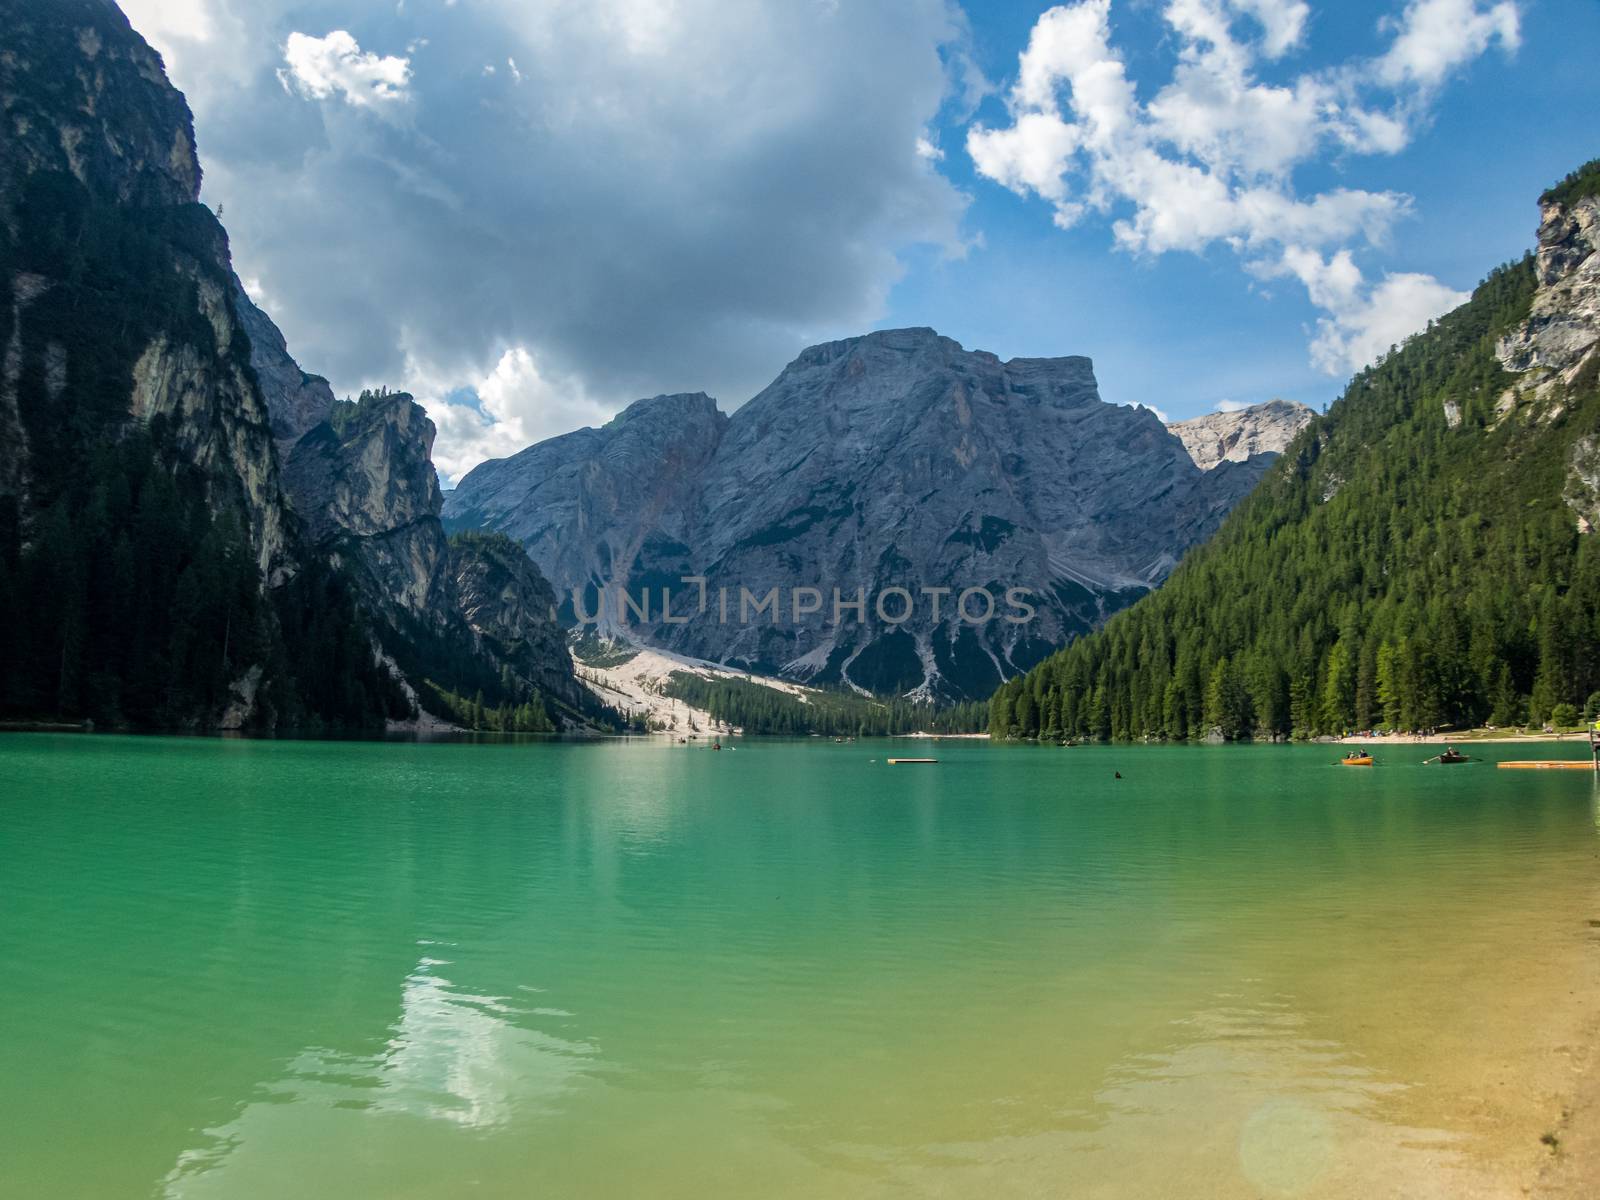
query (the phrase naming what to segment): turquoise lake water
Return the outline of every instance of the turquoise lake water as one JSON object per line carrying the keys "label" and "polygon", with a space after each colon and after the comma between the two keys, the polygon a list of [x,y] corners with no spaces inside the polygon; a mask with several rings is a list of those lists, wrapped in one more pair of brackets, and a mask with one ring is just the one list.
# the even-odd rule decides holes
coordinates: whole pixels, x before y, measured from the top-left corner
{"label": "turquoise lake water", "polygon": [[[1420,765],[1434,747],[1386,747],[1370,771],[1336,767],[1339,747],[1013,748],[966,742],[736,740],[721,753],[656,740],[417,744],[6,735],[0,742],[0,1195],[8,1197],[326,1197],[1387,1196],[1515,1195],[1546,1150],[1600,997],[1600,836],[1591,774]],[[1494,758],[1551,757],[1550,747],[1475,750]],[[939,766],[885,766],[887,756],[930,753]]]}

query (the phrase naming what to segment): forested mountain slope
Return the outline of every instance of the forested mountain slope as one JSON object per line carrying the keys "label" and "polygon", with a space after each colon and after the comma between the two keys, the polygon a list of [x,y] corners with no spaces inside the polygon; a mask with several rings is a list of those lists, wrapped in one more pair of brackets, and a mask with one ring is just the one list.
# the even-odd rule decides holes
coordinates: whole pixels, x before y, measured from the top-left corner
{"label": "forested mountain slope", "polygon": [[1343,397],[1308,427],[1211,540],[1189,554],[1163,587],[994,694],[989,728],[998,736],[1166,738],[1314,735],[1378,726],[1402,729],[1546,719],[1561,704],[1581,707],[1600,685],[1600,557],[1595,530],[1600,510],[1600,164],[1590,164],[1544,195],[1538,254],[1494,271],[1468,302],[1353,379]]}

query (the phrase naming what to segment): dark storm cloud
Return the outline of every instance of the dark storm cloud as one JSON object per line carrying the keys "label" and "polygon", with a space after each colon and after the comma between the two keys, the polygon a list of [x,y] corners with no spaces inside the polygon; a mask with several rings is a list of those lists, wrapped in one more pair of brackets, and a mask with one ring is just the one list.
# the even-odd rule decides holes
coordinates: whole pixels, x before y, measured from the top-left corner
{"label": "dark storm cloud", "polygon": [[241,271],[282,325],[299,360],[344,388],[379,380],[413,387],[433,401],[460,384],[478,388],[491,423],[440,404],[441,463],[495,451],[598,417],[638,394],[704,388],[737,405],[809,339],[864,329],[899,273],[897,253],[918,242],[957,249],[964,200],[916,146],[950,89],[946,57],[961,33],[960,15],[939,0],[882,2],[653,0],[423,2],[390,5],[184,0],[198,16],[152,33],[195,104],[211,202],[224,204]]}

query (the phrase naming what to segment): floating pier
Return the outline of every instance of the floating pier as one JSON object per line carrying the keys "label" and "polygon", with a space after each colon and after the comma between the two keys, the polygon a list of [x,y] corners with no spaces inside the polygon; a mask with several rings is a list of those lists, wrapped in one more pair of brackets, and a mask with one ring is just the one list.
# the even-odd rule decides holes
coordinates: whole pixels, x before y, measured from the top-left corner
{"label": "floating pier", "polygon": [[1501,769],[1524,769],[1537,770],[1544,769],[1593,770],[1594,766],[1591,762],[1579,760],[1524,760],[1499,762],[1497,766]]}
{"label": "floating pier", "polygon": [[935,758],[889,758],[887,761],[889,765],[912,764],[936,764],[939,760]]}
{"label": "floating pier", "polygon": [[1591,726],[1589,732],[1589,745],[1593,762],[1577,760],[1531,760],[1499,762],[1498,767],[1505,769],[1549,769],[1592,770],[1600,776],[1600,720],[1595,720]]}

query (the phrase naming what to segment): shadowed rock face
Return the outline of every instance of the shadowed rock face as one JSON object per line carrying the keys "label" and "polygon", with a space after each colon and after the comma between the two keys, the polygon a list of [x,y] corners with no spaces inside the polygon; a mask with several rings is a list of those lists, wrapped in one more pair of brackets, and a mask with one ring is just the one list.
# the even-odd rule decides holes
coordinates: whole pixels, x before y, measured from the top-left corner
{"label": "shadowed rock face", "polygon": [[430,457],[436,428],[408,393],[391,393],[335,402],[327,415],[284,450],[284,486],[313,543],[355,583],[369,612],[381,617],[380,632],[390,653],[402,664],[417,658],[419,641],[432,655],[477,657],[575,708],[589,706],[581,684],[576,680],[550,587],[518,544],[506,538],[447,539],[440,521],[441,493]]}
{"label": "shadowed rock face", "polygon": [[[231,267],[226,234],[197,200],[201,181],[189,107],[164,77],[160,58],[107,0],[53,0],[42,5],[3,0],[0,7],[0,214],[8,239],[56,219],[76,251],[114,261],[116,255],[84,237],[84,225],[116,219],[141,224],[161,246],[160,260],[141,263],[141,282],[163,280],[169,304],[153,334],[129,351],[127,370],[114,387],[86,383],[97,362],[122,347],[65,344],[83,297],[83,280],[60,278],[54,265],[68,254],[36,236],[6,255],[0,290],[0,495],[17,495],[26,522],[29,493],[39,471],[32,454],[71,454],[75,447],[59,439],[162,417],[178,458],[194,468],[213,510],[230,509],[241,515],[265,577],[278,582],[294,572],[263,401],[248,372],[248,348],[229,294]],[[115,293],[118,263],[109,262],[93,288]],[[44,380],[43,395],[26,404],[20,394],[30,377]],[[29,427],[28,409],[51,430]]]}
{"label": "shadowed rock face", "polygon": [[[448,686],[510,674],[576,706],[590,709],[534,568],[498,553],[492,563],[523,601],[481,627],[461,611],[457,581],[485,549],[449,547],[439,521],[440,493],[430,460],[434,426],[408,396],[386,396],[364,404],[337,404],[325,381],[299,369],[270,318],[246,298],[232,270],[226,232],[199,200],[200,174],[188,105],[164,75],[162,62],[110,0],[0,0],[0,390],[0,512],[14,511],[25,536],[33,515],[31,491],[59,490],[60,464],[83,460],[85,445],[115,441],[140,424],[159,431],[161,464],[214,513],[236,516],[252,542],[265,588],[279,586],[323,558],[342,570],[364,609],[350,635],[377,639],[372,658],[423,664]],[[251,663],[227,713],[193,714],[198,723],[250,724],[268,666]]]}
{"label": "shadowed rock face", "polygon": [[1178,436],[1197,465],[1208,471],[1225,461],[1244,462],[1259,454],[1281,454],[1315,415],[1309,407],[1295,402],[1275,399],[1234,412],[1220,412],[1170,424],[1169,429]]}
{"label": "shadowed rock face", "polygon": [[269,410],[272,432],[281,452],[311,428],[328,418],[334,409],[335,398],[327,380],[304,372],[289,354],[284,337],[268,316],[252,302],[235,276],[234,281],[234,304],[250,343],[250,362]]}
{"label": "shadowed rock face", "polygon": [[[622,585],[638,600],[649,590],[650,616],[609,603],[600,610],[601,628],[681,652],[819,683],[847,684],[873,691],[977,697],[1162,580],[1186,548],[1207,534],[1264,469],[1265,458],[1204,472],[1152,412],[1102,402],[1088,358],[1002,360],[922,329],[885,331],[810,348],[748,405],[723,418],[703,395],[640,401],[603,429],[579,431],[473,470],[447,500],[445,517],[453,526],[497,528],[522,541],[572,609],[594,614],[596,589]],[[1036,613],[1028,623],[962,621],[954,611],[961,591],[987,588],[1003,614],[1006,588],[1023,588]],[[740,620],[742,588],[758,598],[780,588],[781,619]],[[791,592],[811,586],[822,592],[820,612],[795,614]],[[844,601],[867,596],[865,620],[833,607],[834,588]],[[659,590],[672,588],[674,619],[691,610],[685,624],[661,619]],[[705,579],[706,612],[699,612],[700,586],[679,583],[683,575]],[[911,619],[895,624],[906,604],[894,587],[912,593]],[[730,621],[721,621],[720,589],[727,589]],[[986,604],[975,594],[966,611],[981,615]]]}
{"label": "shadowed rock face", "polygon": [[201,180],[188,104],[165,78],[161,59],[130,26],[126,17],[108,0],[4,0],[0,7],[6,33],[0,71],[6,121],[0,145],[0,204],[15,205],[27,177],[43,171],[67,171],[99,199],[134,207],[179,206],[196,202]]}
{"label": "shadowed rock face", "polygon": [[574,680],[564,632],[555,618],[556,594],[517,542],[500,534],[461,534],[450,541],[450,573],[454,584],[456,608],[491,654],[546,693],[577,704],[581,688]]}

